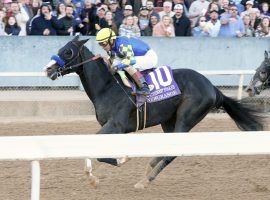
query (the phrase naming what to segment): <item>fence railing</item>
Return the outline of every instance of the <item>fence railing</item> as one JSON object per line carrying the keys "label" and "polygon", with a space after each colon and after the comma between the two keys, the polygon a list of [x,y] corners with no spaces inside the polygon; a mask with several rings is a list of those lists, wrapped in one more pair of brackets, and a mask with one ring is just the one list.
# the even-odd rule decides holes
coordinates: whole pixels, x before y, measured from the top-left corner
{"label": "fence railing", "polygon": [[0,137],[0,160],[32,160],[32,183],[31,200],[39,200],[40,196],[40,167],[39,160],[56,159],[75,159],[100,158],[139,157],[175,156],[233,155],[270,154],[270,132],[261,132],[223,132],[177,133],[165,134],[161,133],[151,134],[130,134],[94,135],[69,135],[47,136],[24,136]]}
{"label": "fence railing", "polygon": [[[242,97],[243,86],[244,80],[244,76],[247,75],[253,75],[255,72],[255,70],[227,70],[221,71],[219,70],[215,71],[211,70],[211,71],[206,70],[204,71],[198,71],[202,74],[208,76],[227,75],[239,75],[238,90],[237,94],[237,98],[239,101]],[[41,72],[0,72],[0,77],[44,77],[45,75],[45,73]],[[79,80],[78,83],[80,85],[76,85],[82,90],[83,90],[83,88]],[[70,74],[67,76],[71,76],[75,77],[78,75],[74,74]]]}

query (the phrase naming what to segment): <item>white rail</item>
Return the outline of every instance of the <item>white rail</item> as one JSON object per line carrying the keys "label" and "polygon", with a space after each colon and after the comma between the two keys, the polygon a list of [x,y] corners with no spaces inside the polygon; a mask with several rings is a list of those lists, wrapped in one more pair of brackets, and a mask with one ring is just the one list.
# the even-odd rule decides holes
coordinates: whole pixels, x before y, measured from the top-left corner
{"label": "white rail", "polygon": [[[204,75],[208,75],[212,76],[217,75],[239,75],[238,91],[237,95],[237,99],[240,100],[242,97],[243,86],[244,78],[245,75],[253,75],[255,72],[255,70],[226,70],[222,71],[218,70],[215,71],[211,70],[207,70],[203,71],[200,71],[198,72]],[[46,73],[42,72],[0,72],[0,77],[44,77]],[[78,76],[75,74],[68,74],[68,76]],[[81,84],[79,84],[80,89],[84,90]]]}
{"label": "white rail", "polygon": [[121,157],[144,157],[167,156],[222,155],[242,155],[265,154],[270,154],[270,132],[213,132],[205,133],[202,132],[198,133],[176,133],[164,134],[160,133],[152,134],[132,134],[128,135],[124,134],[108,135],[75,135],[41,136],[24,136],[0,137],[0,160],[32,160],[32,185],[31,200],[39,200],[40,192],[40,169],[39,160],[54,159],[63,159],[106,158],[110,157],[114,158]]}

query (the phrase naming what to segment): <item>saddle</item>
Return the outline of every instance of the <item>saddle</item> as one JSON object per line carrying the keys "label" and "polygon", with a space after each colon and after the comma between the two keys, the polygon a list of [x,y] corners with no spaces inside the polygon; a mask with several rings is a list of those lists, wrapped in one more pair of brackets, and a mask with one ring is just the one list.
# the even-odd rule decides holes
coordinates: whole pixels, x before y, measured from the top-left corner
{"label": "saddle", "polygon": [[[145,103],[143,102],[151,103],[161,101],[181,94],[181,92],[173,77],[172,73],[172,69],[168,66],[163,66],[159,67],[146,70],[141,72],[145,79],[148,85],[150,90],[150,94],[148,96],[138,95],[136,97],[136,101],[138,106],[140,106]],[[135,92],[136,88],[136,85],[129,75],[127,75],[124,70],[117,71],[124,85],[130,88]]]}

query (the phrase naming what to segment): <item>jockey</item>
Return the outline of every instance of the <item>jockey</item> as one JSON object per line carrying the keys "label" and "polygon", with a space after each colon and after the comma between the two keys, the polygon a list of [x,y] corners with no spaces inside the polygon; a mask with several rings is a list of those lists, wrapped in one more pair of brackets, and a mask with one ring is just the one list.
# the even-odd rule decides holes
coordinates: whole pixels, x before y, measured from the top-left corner
{"label": "jockey", "polygon": [[141,95],[148,95],[150,92],[149,88],[143,76],[140,72],[144,70],[149,69],[156,67],[158,58],[155,52],[150,48],[148,44],[136,38],[123,36],[118,36],[109,28],[103,28],[97,33],[96,40],[99,44],[109,55],[112,66],[111,66],[113,70],[120,70],[124,69],[134,80],[137,86],[136,94]]}

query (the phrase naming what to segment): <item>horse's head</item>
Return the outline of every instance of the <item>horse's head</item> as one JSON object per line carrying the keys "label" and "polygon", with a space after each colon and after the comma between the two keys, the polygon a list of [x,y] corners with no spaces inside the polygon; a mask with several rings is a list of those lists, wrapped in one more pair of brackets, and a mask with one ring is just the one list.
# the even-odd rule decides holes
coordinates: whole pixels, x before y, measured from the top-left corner
{"label": "horse's head", "polygon": [[256,70],[256,72],[252,79],[250,84],[247,88],[246,91],[248,92],[249,96],[255,96],[256,94],[260,94],[260,92],[266,88],[264,87],[268,85],[268,84],[270,73],[270,60],[269,55],[267,51],[264,52],[265,56],[264,60],[261,64]]}
{"label": "horse's head", "polygon": [[69,73],[75,72],[79,69],[77,68],[72,68],[72,66],[78,64],[82,61],[80,57],[83,46],[88,40],[89,39],[83,40],[79,40],[79,36],[76,36],[76,37],[59,50],[57,55],[53,55],[50,62],[45,66],[45,72],[47,76],[53,80],[57,79],[60,76],[62,76]]}

